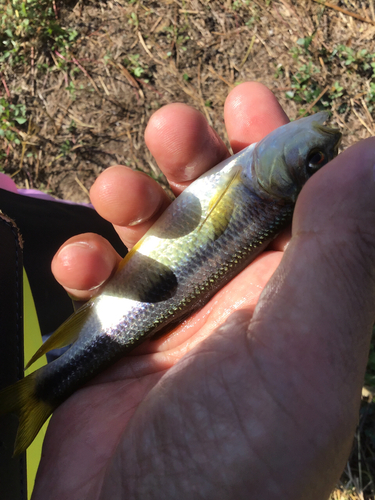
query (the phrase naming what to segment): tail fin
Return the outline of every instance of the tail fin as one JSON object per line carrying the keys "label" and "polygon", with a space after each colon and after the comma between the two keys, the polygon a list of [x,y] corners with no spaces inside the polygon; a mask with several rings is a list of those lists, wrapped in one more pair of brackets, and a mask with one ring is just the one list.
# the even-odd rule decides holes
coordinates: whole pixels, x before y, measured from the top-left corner
{"label": "tail fin", "polygon": [[10,413],[14,413],[18,415],[19,419],[19,423],[13,456],[18,455],[25,451],[34,439],[43,425],[54,409],[51,405],[46,402],[39,399],[36,394],[36,377],[38,372],[42,369],[36,371],[12,385],[0,391],[0,416]]}

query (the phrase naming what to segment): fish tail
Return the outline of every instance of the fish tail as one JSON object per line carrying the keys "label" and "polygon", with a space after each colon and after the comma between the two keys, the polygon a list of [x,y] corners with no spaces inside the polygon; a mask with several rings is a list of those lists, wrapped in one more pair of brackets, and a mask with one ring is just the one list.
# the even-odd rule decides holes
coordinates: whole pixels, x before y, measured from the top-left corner
{"label": "fish tail", "polygon": [[16,456],[24,452],[34,439],[45,422],[53,411],[53,407],[49,404],[38,397],[36,392],[37,384],[37,373],[44,369],[42,368],[32,373],[14,384],[0,391],[0,416],[10,413],[16,414],[19,419],[19,424],[15,444],[13,456]]}

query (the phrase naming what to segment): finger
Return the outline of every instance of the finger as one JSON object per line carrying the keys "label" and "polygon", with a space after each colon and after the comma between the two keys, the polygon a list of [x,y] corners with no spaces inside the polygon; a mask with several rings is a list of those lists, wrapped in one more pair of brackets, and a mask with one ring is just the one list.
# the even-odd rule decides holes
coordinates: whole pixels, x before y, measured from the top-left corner
{"label": "finger", "polygon": [[256,82],[246,82],[233,89],[226,100],[224,110],[224,118],[227,131],[232,148],[235,153],[252,143],[257,142],[269,133],[276,128],[289,122],[288,118],[274,95],[268,88],[261,84]]}
{"label": "finger", "polygon": [[[289,120],[273,93],[265,86],[257,82],[247,82],[240,85],[231,91],[225,103],[224,112],[224,117],[227,131],[232,148],[235,153],[252,143],[259,141],[274,129],[289,122]],[[288,228],[272,242],[268,249],[273,250],[279,250],[283,251],[286,247],[290,238],[290,228]]]}
{"label": "finger", "polygon": [[[151,118],[145,133],[145,140],[151,152],[168,179],[175,193],[179,193],[194,179],[229,155],[225,146],[200,112],[183,104],[171,104],[157,111]],[[120,236],[129,248],[136,243],[158,218],[169,203],[168,197],[156,182],[143,174],[118,166],[106,170],[97,180],[93,186],[90,193],[93,204],[101,215],[115,225]],[[250,83],[241,85],[231,92],[227,99],[226,110],[226,120],[230,129],[232,141],[235,145],[236,135],[243,137],[247,134],[247,144],[288,120],[273,95],[264,85]],[[236,103],[240,101],[245,112],[241,111]],[[255,131],[259,126],[260,132]]]}
{"label": "finger", "polygon": [[[171,181],[176,193],[189,183],[188,179],[196,177],[228,155],[228,151],[200,113],[185,105],[177,104],[164,107],[152,117],[145,133],[146,140],[167,175],[178,180]],[[170,202],[166,194],[158,184],[146,175],[122,166],[115,166],[102,173],[92,187],[90,194],[94,206],[103,217],[113,223],[124,243],[130,248],[137,242],[158,218]],[[280,124],[278,107],[272,94],[260,84],[243,84],[233,91],[228,98],[229,105],[226,108],[227,121],[235,138],[236,132],[234,128],[236,107],[230,104],[240,98],[249,109],[250,116],[253,108],[260,115],[259,107],[251,106],[252,98],[257,104],[260,98],[266,101],[262,111],[268,116],[276,116],[272,123],[273,127]],[[73,295],[85,299],[94,293],[93,289],[85,291],[84,282],[81,278],[85,273],[85,265],[78,274],[66,272],[69,266],[56,265],[58,278]],[[87,289],[99,286],[102,275],[108,274],[109,266],[97,266],[98,277],[94,275]],[[107,257],[97,256],[98,261],[112,262],[113,251],[111,248]],[[71,275],[78,285],[64,282],[66,278],[70,280]],[[70,258],[64,262],[73,262],[71,255],[73,247],[67,250]],[[253,139],[249,130],[249,143]],[[90,248],[91,255],[94,250]],[[107,271],[102,273],[103,268]],[[60,262],[59,257],[56,262]]]}
{"label": "finger", "polygon": [[[160,109],[151,118],[145,133],[146,144],[169,181],[175,193],[179,193],[183,189],[193,180],[228,156],[228,152],[224,144],[208,124],[202,114],[183,104],[173,104]],[[260,139],[275,128],[288,122],[287,118],[272,92],[261,84],[248,82],[233,89],[227,98],[224,109],[226,125],[231,143],[234,152]]]}
{"label": "finger", "polygon": [[166,176],[174,192],[178,194],[188,185],[207,170],[229,156],[226,146],[213,129],[209,126],[205,117],[198,111],[184,104],[178,103],[165,106],[153,114],[147,126],[145,133],[145,143],[161,169]]}
{"label": "finger", "polygon": [[[315,494],[315,498],[327,497],[330,489],[338,479],[349,453],[353,434],[357,423],[361,391],[375,313],[375,178],[374,161],[375,139],[371,138],[348,149],[310,179],[303,189],[297,202],[293,223],[293,235],[280,266],[267,286],[257,306],[249,332],[249,350],[257,361],[260,378],[270,397],[280,403],[275,426],[283,425],[290,448],[301,464],[307,466],[314,477],[322,477],[329,470],[325,492]],[[300,442],[315,442],[312,448],[303,450],[293,436],[306,436]],[[313,428],[319,429],[319,441],[315,440]],[[292,468],[291,463],[286,460],[287,467]]]}
{"label": "finger", "polygon": [[106,170],[100,175],[91,188],[90,197],[95,208],[101,216],[112,223],[126,246],[130,248],[136,243],[160,216],[170,202],[169,197],[158,183],[144,173],[136,172],[125,166],[114,166]]}
{"label": "finger", "polygon": [[290,241],[291,235],[291,227],[289,226],[283,230],[270,244],[267,248],[267,250],[271,250],[280,251],[282,252],[285,251]]}
{"label": "finger", "polygon": [[56,279],[74,299],[82,301],[86,300],[100,292],[101,287],[111,275],[114,269],[121,259],[109,242],[99,235],[92,233],[78,235],[71,238],[62,245],[54,257],[51,266],[52,271]]}

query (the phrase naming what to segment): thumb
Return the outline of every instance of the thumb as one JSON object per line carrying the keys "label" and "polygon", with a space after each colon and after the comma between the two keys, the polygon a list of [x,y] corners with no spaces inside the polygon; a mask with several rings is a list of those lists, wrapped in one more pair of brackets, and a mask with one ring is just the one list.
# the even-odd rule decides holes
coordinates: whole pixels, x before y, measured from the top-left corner
{"label": "thumb", "polygon": [[[290,335],[291,325],[297,325],[301,333],[299,337],[304,341],[306,333],[313,334],[320,352],[322,346],[341,352],[342,357],[352,359],[353,368],[361,365],[361,370],[356,373],[355,383],[360,387],[363,381],[364,365],[368,355],[369,336],[375,317],[375,137],[355,145],[347,150],[309,180],[299,196],[293,219],[292,238],[279,267],[268,284],[258,304],[253,320],[268,327],[270,322],[278,321],[278,328],[286,329],[285,336]],[[349,367],[342,360],[338,362],[346,373]],[[338,366],[332,365],[334,358],[328,363],[336,374]],[[272,313],[272,319],[266,319]]]}
{"label": "thumb", "polygon": [[[249,339],[252,352],[268,390],[291,417],[295,427],[290,427],[290,444],[303,467],[303,458],[310,462],[310,473],[315,475],[323,488],[325,476],[329,487],[333,487],[344,467],[350,448],[358,416],[359,403],[375,312],[375,138],[370,138],[348,149],[311,178],[300,194],[293,219],[292,238],[279,267],[262,294],[249,329]],[[306,441],[296,439],[296,430]]]}

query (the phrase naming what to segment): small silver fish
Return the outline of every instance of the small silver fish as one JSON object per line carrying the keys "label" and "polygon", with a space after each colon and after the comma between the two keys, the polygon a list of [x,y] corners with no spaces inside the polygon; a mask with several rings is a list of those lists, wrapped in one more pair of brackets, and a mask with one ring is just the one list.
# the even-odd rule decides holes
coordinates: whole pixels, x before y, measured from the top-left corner
{"label": "small silver fish", "polygon": [[50,350],[74,343],[61,357],[0,392],[0,415],[13,412],[19,415],[19,426],[15,446],[15,455],[24,451],[31,443],[50,414],[77,389],[152,335],[170,329],[201,307],[221,288],[252,261],[290,221],[298,194],[310,176],[337,155],[341,132],[323,125],[329,114],[324,112],[279,127],[258,143],[250,146],[216,166],[192,183],[167,209],[141,240],[136,244],[119,265],[117,270],[100,295],[92,299],[66,320],[35,354],[28,365]]}

